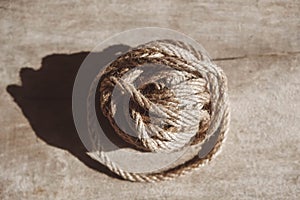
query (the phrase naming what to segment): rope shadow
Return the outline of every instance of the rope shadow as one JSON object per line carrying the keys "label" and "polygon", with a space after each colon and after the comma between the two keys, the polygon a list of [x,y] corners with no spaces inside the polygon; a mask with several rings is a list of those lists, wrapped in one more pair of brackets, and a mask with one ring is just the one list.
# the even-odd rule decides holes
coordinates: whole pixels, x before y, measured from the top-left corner
{"label": "rope shadow", "polygon": [[[36,70],[27,67],[20,69],[21,86],[13,84],[7,86],[7,92],[13,97],[15,102],[21,109],[24,115],[28,120],[32,128],[35,132],[37,136],[48,144],[68,151],[86,165],[86,166],[115,178],[120,178],[113,173],[105,166],[90,158],[86,153],[86,149],[82,143],[74,125],[72,113],[72,95],[73,85],[78,71],[81,64],[91,52],[81,52],[72,54],[54,54],[46,56],[42,59],[42,65],[40,69]],[[115,45],[107,48],[101,52],[93,53],[101,62],[101,66],[105,66],[111,62],[113,58],[117,58],[119,53],[127,51],[130,46],[122,45]],[[109,127],[106,119],[100,116],[102,123],[106,132],[110,133],[113,129]],[[113,140],[114,138],[109,138]]]}

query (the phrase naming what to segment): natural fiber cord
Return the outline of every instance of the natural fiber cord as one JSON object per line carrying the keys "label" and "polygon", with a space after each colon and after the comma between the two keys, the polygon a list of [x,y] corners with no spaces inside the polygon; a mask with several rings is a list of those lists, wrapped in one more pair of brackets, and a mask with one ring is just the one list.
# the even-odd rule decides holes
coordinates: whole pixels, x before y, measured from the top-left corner
{"label": "natural fiber cord", "polygon": [[[203,146],[213,135],[217,135],[216,143],[205,157],[196,156],[177,166],[161,171],[150,173],[135,173],[126,171],[117,166],[102,149],[99,139],[92,127],[98,121],[88,113],[89,132],[94,145],[94,152],[87,153],[93,158],[105,165],[113,172],[127,180],[133,181],[152,182],[174,178],[195,169],[211,160],[219,150],[229,128],[230,114],[227,93],[227,80],[224,72],[209,59],[204,52],[197,51],[191,46],[179,41],[167,40],[159,40],[150,42],[137,47],[119,57],[108,66],[104,72],[95,79],[94,86],[99,86],[100,102],[101,111],[108,120],[115,131],[125,142],[135,146],[137,150],[152,152],[174,152],[189,146]],[[127,134],[116,124],[115,117],[117,106],[112,97],[115,86],[119,88],[123,93],[131,96],[129,103],[129,115],[133,124],[134,134]],[[171,70],[152,70],[153,74],[144,72],[142,66],[167,66]],[[146,77],[139,84],[135,84],[143,72]],[[88,110],[94,109],[88,103]]]}

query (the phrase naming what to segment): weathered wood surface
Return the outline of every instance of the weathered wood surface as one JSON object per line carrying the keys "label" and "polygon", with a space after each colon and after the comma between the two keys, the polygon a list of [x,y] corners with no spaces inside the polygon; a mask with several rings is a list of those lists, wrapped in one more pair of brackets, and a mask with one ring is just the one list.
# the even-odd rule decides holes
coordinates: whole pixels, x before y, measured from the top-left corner
{"label": "weathered wood surface", "polygon": [[[1,45],[0,64],[0,108],[1,112],[0,125],[0,199],[185,199],[295,199],[300,196],[300,126],[299,122],[300,110],[300,2],[296,0],[278,1],[190,1],[132,1],[128,2],[108,1],[100,3],[96,1],[29,1],[25,2],[19,1],[0,1],[0,41]],[[153,184],[131,183],[114,178],[109,174],[96,171],[108,172],[84,155],[73,124],[70,107],[71,82],[75,75],[75,69],[96,43],[116,33],[133,28],[146,26],[156,26],[170,28],[187,34],[202,44],[219,65],[223,67],[228,77],[232,110],[232,121],[229,136],[220,156],[210,164],[191,174],[172,181]]]}

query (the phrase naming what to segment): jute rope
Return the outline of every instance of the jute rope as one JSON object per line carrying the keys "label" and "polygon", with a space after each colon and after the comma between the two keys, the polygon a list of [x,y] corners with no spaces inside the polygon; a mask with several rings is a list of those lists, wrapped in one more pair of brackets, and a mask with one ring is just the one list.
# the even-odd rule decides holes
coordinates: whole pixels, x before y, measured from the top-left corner
{"label": "jute rope", "polygon": [[[99,137],[93,128],[95,123],[98,123],[97,119],[88,112],[89,133],[94,146],[92,152],[88,153],[91,157],[105,165],[113,172],[125,179],[131,181],[152,182],[174,178],[195,169],[211,160],[219,150],[229,128],[230,114],[227,93],[227,80],[223,71],[217,66],[202,52],[197,51],[191,46],[179,41],[167,40],[158,40],[141,45],[122,55],[110,64],[103,73],[97,76],[91,88],[99,87],[100,101],[101,112],[109,121],[114,130],[124,141],[134,146],[139,150],[151,152],[174,152],[189,146],[202,146],[217,132],[217,142],[205,157],[200,157],[196,155],[191,159],[177,166],[162,171],[150,173],[136,173],[123,170],[112,161],[102,149]],[[127,134],[119,127],[114,118],[116,113],[116,104],[112,97],[115,86],[119,88],[123,93],[131,96],[128,110],[123,112],[129,112],[130,120],[134,122],[132,128],[136,134]],[[157,70],[153,74],[145,72],[144,79],[137,84],[139,78],[144,72],[141,66],[149,65],[168,66],[171,70]],[[88,110],[95,109],[88,103]],[[93,101],[91,93],[88,101]]]}

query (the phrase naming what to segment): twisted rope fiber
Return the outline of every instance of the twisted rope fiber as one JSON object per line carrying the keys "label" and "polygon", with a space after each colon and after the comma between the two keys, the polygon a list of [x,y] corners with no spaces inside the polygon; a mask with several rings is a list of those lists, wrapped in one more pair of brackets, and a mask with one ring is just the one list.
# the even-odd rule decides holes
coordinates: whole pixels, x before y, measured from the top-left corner
{"label": "twisted rope fiber", "polygon": [[[189,146],[202,147],[217,132],[217,142],[206,156],[201,158],[197,155],[185,162],[169,169],[151,173],[136,173],[123,170],[112,161],[102,149],[98,136],[93,128],[95,123],[98,123],[97,119],[91,115],[91,103],[87,103],[88,111],[88,121],[89,133],[94,146],[94,151],[88,153],[91,157],[105,165],[113,172],[127,180],[145,182],[153,182],[170,179],[182,175],[207,163],[217,155],[229,129],[230,114],[227,93],[227,79],[222,69],[211,62],[204,52],[197,51],[191,46],[180,41],[166,40],[160,40],[147,43],[137,47],[119,57],[108,66],[104,72],[96,77],[91,88],[88,101],[93,101],[91,90],[99,85],[101,111],[108,120],[115,131],[123,140],[132,145],[137,149],[150,152],[174,152]],[[123,92],[131,96],[129,104],[129,116],[136,134],[126,134],[116,123],[114,117],[116,113],[115,103],[112,97],[114,87],[118,87]],[[140,67],[147,64],[163,65],[169,67],[173,70],[158,70],[158,75],[146,74],[148,78],[144,78],[139,85],[135,83],[144,71]]]}

